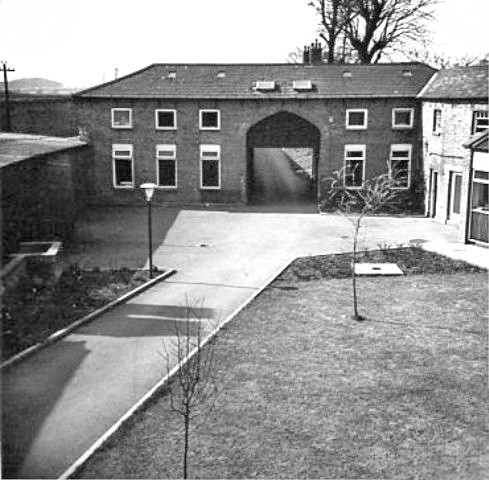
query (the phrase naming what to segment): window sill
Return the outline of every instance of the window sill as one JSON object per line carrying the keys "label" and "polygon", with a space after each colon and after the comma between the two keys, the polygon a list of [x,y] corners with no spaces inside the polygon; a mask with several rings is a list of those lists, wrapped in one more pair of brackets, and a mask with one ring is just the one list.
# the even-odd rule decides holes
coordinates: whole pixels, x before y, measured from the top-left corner
{"label": "window sill", "polygon": [[367,130],[367,127],[365,126],[358,127],[352,126],[346,126],[346,130]]}
{"label": "window sill", "polygon": [[155,127],[155,130],[162,130],[171,131],[175,130],[176,132],[177,128],[178,127]]}
{"label": "window sill", "polygon": [[174,191],[178,190],[178,186],[163,186],[157,185],[157,187],[155,187],[159,190],[165,190]]}
{"label": "window sill", "polygon": [[392,128],[394,130],[413,130],[413,126],[405,125],[399,126],[393,125]]}
{"label": "window sill", "polygon": [[129,130],[133,129],[133,126],[118,126],[112,125],[111,129],[124,130]]}
{"label": "window sill", "polygon": [[200,127],[199,130],[202,131],[220,131],[220,127]]}
{"label": "window sill", "polygon": [[217,190],[221,190],[221,189],[220,185],[219,187],[205,187],[201,186],[200,189],[203,190],[211,190],[215,191]]}

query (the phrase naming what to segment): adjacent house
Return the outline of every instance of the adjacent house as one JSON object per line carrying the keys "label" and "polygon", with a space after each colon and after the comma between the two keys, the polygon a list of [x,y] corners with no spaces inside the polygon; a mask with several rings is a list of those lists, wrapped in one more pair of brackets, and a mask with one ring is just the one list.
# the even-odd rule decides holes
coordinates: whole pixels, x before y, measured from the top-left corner
{"label": "adjacent house", "polygon": [[401,63],[366,65],[325,65],[320,63],[321,53],[316,46],[304,52],[304,64],[154,64],[129,75],[75,94],[79,126],[88,135],[94,151],[93,170],[88,174],[92,183],[93,200],[99,204],[131,204],[143,200],[137,186],[144,182],[153,182],[159,185],[155,200],[166,203],[249,203],[253,201],[255,185],[255,152],[257,148],[307,148],[312,150],[312,188],[310,202],[317,203],[323,195],[322,181],[335,170],[346,167],[344,182],[347,188],[359,188],[366,178],[386,172],[398,179],[406,207],[422,209],[423,193],[421,107],[417,95],[436,71],[421,63]]}
{"label": "adjacent house", "polygon": [[[485,144],[487,152],[487,141],[477,135],[488,131],[489,125],[488,98],[488,66],[474,66],[448,69],[437,72],[418,96],[422,100],[423,120],[424,171],[426,185],[425,198],[425,209],[426,215],[438,221],[455,225],[459,228],[459,241],[481,241],[487,243],[487,217],[485,234],[479,233],[474,235],[469,226],[475,227],[481,222],[479,214],[473,215],[473,202],[475,202],[477,211],[482,211],[481,215],[485,215],[483,195],[475,198],[471,196],[473,191],[478,196],[479,187],[473,188],[473,182],[483,184],[488,171],[487,158],[480,150]],[[471,135],[476,135],[474,142],[466,142]],[[476,159],[474,170],[471,162],[472,158]],[[487,204],[487,187],[483,187],[482,192],[485,188]]]}

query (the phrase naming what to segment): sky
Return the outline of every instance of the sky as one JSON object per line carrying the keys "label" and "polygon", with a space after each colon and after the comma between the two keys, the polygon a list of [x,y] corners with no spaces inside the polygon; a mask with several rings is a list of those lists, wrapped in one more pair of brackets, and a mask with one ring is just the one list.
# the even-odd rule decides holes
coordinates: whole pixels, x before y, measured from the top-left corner
{"label": "sky", "polygon": [[[310,43],[316,38],[318,21],[307,0],[0,0],[0,59],[16,70],[9,74],[9,79],[40,77],[58,81],[69,87],[84,88],[114,79],[117,70],[120,77],[153,63],[268,63],[285,62],[288,54],[297,48]],[[454,56],[477,55],[489,50],[489,0],[441,0],[436,10],[436,21],[431,24],[436,50]]]}

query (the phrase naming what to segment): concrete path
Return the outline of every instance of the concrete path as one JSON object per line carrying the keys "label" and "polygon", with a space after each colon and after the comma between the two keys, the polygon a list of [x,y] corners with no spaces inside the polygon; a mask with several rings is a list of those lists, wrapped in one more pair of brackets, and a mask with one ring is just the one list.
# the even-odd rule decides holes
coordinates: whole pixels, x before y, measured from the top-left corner
{"label": "concrete path", "polygon": [[[342,216],[330,215],[270,213],[183,210],[178,213],[154,255],[155,264],[162,267],[172,267],[178,270],[178,274],[148,290],[30,358],[7,370],[3,376],[3,393],[4,477],[55,478],[61,474],[166,373],[161,356],[164,342],[173,342],[173,322],[185,319],[187,302],[199,308],[199,316],[214,323],[222,321],[254,295],[296,256],[344,252],[350,249],[351,225]],[[382,243],[394,246],[415,239],[438,241],[455,241],[456,229],[421,218],[389,218],[368,218],[361,239],[373,248]]]}

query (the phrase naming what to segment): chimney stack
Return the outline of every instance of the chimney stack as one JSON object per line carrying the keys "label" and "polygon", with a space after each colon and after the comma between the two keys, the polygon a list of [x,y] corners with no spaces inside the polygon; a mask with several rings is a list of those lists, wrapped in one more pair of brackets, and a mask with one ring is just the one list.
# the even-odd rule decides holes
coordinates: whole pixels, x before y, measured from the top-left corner
{"label": "chimney stack", "polygon": [[309,52],[309,64],[312,65],[318,65],[322,64],[322,47],[318,40],[316,39],[315,43],[312,43]]}
{"label": "chimney stack", "polygon": [[303,55],[303,64],[305,65],[309,65],[310,63],[310,51],[308,46],[304,46]]}

